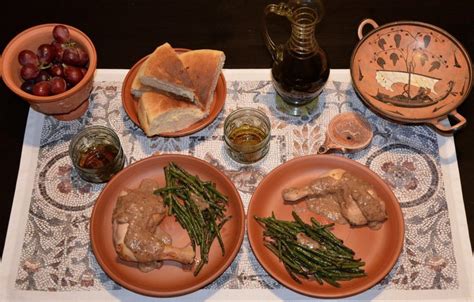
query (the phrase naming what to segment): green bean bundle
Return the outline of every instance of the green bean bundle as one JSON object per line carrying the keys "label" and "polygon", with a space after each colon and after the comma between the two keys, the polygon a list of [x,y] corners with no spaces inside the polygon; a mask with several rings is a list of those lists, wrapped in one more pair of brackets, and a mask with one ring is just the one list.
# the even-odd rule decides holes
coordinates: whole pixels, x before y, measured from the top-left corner
{"label": "green bean bundle", "polygon": [[[305,223],[295,212],[291,212],[295,221],[286,221],[276,219],[274,214],[270,217],[264,218],[255,216],[254,218],[264,226],[265,246],[281,260],[290,275],[296,282],[302,283],[298,276],[307,279],[313,279],[322,284],[326,282],[336,287],[340,287],[339,281],[366,276],[363,267],[366,264],[359,259],[354,259],[354,252],[349,248],[329,230],[335,224],[322,225],[315,219],[311,217],[311,224]],[[305,242],[300,238],[306,238]]]}
{"label": "green bean bundle", "polygon": [[188,232],[194,252],[198,247],[201,260],[194,271],[194,275],[197,275],[205,264],[209,262],[208,255],[213,241],[217,237],[223,256],[225,252],[224,244],[220,232],[223,226],[231,217],[225,216],[226,206],[228,201],[227,197],[220,193],[216,188],[215,183],[200,180],[198,176],[192,175],[174,163],[170,163],[164,169],[166,186],[153,192],[162,196],[165,204],[168,208],[168,215],[174,215],[177,220],[184,229]]}

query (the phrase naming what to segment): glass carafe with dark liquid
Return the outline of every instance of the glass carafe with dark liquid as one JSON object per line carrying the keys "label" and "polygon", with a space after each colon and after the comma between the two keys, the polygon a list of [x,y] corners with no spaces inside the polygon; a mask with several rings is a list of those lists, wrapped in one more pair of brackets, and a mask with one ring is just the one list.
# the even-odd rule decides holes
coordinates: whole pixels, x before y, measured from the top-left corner
{"label": "glass carafe with dark liquid", "polygon": [[277,45],[271,38],[264,18],[264,36],[266,44],[274,60],[272,71],[272,78],[274,87],[277,93],[276,102],[279,110],[289,114],[299,116],[311,114],[316,108],[318,98],[329,76],[330,70],[326,54],[319,46],[315,37],[316,24],[321,20],[322,12],[322,4],[317,0],[309,1],[299,0],[291,0],[287,3],[271,4],[265,8],[265,17],[271,13],[286,17],[291,23],[291,37],[285,44]]}

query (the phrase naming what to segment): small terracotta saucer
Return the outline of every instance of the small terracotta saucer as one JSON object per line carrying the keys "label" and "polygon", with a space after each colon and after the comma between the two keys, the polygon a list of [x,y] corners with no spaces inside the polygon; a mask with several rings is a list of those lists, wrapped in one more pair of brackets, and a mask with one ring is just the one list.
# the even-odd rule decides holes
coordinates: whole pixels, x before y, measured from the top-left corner
{"label": "small terracotta saucer", "polygon": [[330,122],[327,129],[325,141],[318,151],[318,154],[323,154],[332,149],[339,150],[343,152],[356,150],[366,148],[370,143],[373,136],[373,132],[371,126],[367,120],[359,114],[354,112],[345,112],[347,113],[342,113],[334,117]]}

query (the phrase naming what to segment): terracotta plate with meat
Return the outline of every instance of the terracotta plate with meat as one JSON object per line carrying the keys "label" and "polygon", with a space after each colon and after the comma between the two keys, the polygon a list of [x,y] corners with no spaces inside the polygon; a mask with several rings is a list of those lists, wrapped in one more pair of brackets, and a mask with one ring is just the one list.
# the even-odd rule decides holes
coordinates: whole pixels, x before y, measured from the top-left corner
{"label": "terracotta plate with meat", "polygon": [[[189,156],[168,154],[150,157],[136,162],[120,172],[105,186],[98,198],[91,216],[90,229],[92,248],[98,262],[109,277],[127,289],[146,295],[164,297],[181,295],[200,289],[220,276],[231,263],[240,249],[244,234],[244,211],[240,196],[232,182],[220,171],[205,161]],[[197,275],[193,274],[193,263],[198,256],[190,245],[190,237],[173,216],[167,215],[168,209],[161,196],[153,194],[157,188],[163,188],[165,184],[164,169],[172,162],[203,181],[215,184],[215,189],[227,197],[225,216],[231,216],[223,225],[220,232],[225,250],[224,256],[217,238],[212,242],[208,255],[209,261],[202,268]]]}
{"label": "terracotta plate with meat", "polygon": [[[291,160],[274,169],[262,180],[251,199],[248,211],[248,237],[253,251],[260,263],[271,276],[290,289],[309,296],[328,298],[346,297],[360,293],[372,287],[388,274],[397,261],[403,245],[404,235],[404,220],[398,201],[388,185],[377,175],[365,166],[341,156],[327,155],[310,155]],[[315,218],[321,224],[335,223],[330,231],[355,253],[355,258],[362,259],[366,276],[340,282],[340,288],[326,283],[320,284],[314,279],[299,278],[300,283],[293,279],[281,260],[265,246],[274,239],[264,235],[264,227],[253,217],[275,217],[281,220],[293,221],[292,211],[297,213],[305,223],[311,223],[311,218]],[[314,249],[320,249],[315,253],[324,252],[318,244]],[[299,244],[309,246],[297,239]]]}

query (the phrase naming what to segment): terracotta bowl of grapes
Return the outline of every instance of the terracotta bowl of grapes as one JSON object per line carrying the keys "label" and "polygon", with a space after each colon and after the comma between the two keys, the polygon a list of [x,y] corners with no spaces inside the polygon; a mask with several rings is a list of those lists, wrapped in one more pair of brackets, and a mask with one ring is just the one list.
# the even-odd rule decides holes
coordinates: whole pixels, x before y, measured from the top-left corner
{"label": "terracotta bowl of grapes", "polygon": [[71,120],[81,117],[88,107],[88,100],[92,87],[92,83],[97,63],[97,56],[95,48],[89,37],[80,30],[68,25],[58,24],[42,24],[25,30],[12,39],[3,51],[0,70],[4,82],[14,93],[29,103],[34,110],[54,117],[59,120]]}

